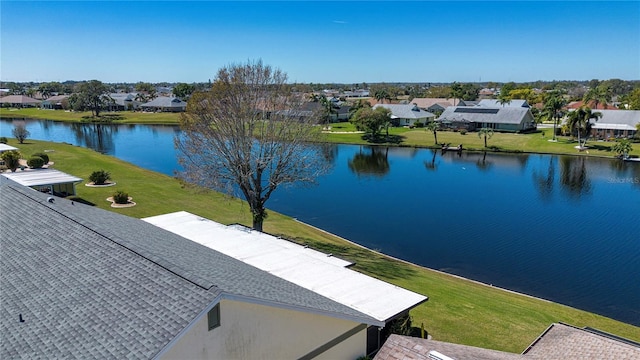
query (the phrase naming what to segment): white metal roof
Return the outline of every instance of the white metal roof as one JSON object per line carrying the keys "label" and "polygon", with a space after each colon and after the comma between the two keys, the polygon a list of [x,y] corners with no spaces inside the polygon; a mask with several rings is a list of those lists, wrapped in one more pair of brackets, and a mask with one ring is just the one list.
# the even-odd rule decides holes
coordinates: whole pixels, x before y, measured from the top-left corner
{"label": "white metal roof", "polygon": [[347,268],[351,263],[279,238],[238,226],[227,226],[183,211],[142,219],[152,224],[196,242],[232,257],[350,307],[381,321],[385,321],[427,300],[427,297],[354,271]]}
{"label": "white metal roof", "polygon": [[0,152],[15,150],[18,150],[18,148],[2,143],[0,143]]}
{"label": "white metal roof", "polygon": [[68,183],[74,183],[83,181],[83,179],[76,177],[54,169],[36,169],[27,171],[7,172],[1,175],[24,186],[32,187],[30,186],[50,185]]}

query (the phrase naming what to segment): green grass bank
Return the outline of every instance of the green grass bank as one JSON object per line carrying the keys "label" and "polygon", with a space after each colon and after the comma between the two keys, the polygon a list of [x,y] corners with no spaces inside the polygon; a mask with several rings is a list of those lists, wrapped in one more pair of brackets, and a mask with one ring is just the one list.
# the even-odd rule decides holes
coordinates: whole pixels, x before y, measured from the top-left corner
{"label": "green grass bank", "polygon": [[[488,147],[484,148],[484,139],[477,136],[476,132],[469,132],[464,135],[459,132],[441,131],[437,132],[438,143],[450,143],[455,146],[462,144],[465,149],[473,151],[490,151],[559,154],[590,156],[613,157],[617,155],[610,149],[616,142],[606,142],[588,141],[588,151],[579,151],[574,148],[577,144],[576,140],[570,137],[559,136],[557,142],[550,142],[552,135],[552,129],[544,128],[537,132],[526,134],[502,133],[495,133],[487,142]],[[15,109],[1,108],[0,117],[5,118],[17,118],[46,119],[58,121],[73,122],[87,121],[87,117],[91,116],[91,112],[68,112],[60,110],[42,110],[37,108]],[[402,127],[390,128],[389,134],[397,141],[379,144],[380,145],[440,148],[435,143],[433,133],[419,128],[410,129]],[[118,115],[122,119],[112,122],[116,124],[162,124],[178,125],[180,113],[148,113],[124,111],[115,113],[104,113]],[[326,134],[326,141],[334,143],[370,145],[360,133],[352,133],[356,130],[354,125],[348,122],[331,124],[331,131]],[[630,155],[640,156],[640,143],[634,143],[634,148]]]}
{"label": "green grass bank", "polygon": [[[640,328],[604,317],[551,302],[513,293],[390,258],[382,254],[357,246],[335,236],[296,221],[290,217],[271,211],[265,223],[265,231],[272,233],[355,262],[355,270],[428,296],[430,300],[412,311],[414,326],[420,327],[422,323],[433,339],[519,353],[552,323],[560,321],[579,326],[589,326],[640,342]],[[85,179],[94,171],[103,169],[109,172],[117,185],[106,188],[88,188],[82,183],[77,186],[78,200],[94,204],[100,208],[139,218],[183,210],[226,224],[233,223],[252,224],[248,206],[242,201],[211,191],[186,186],[174,178],[139,168],[132,164],[80,147],[65,144],[28,140],[23,145],[10,138],[9,144],[19,148],[25,158],[35,152],[47,151],[54,168]],[[132,208],[114,209],[106,199],[118,190],[126,191],[138,205]]]}

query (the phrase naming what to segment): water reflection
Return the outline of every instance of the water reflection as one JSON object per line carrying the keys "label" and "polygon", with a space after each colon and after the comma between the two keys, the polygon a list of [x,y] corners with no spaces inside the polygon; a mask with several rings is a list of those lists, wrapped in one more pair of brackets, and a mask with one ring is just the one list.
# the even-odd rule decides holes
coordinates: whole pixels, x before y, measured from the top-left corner
{"label": "water reflection", "polygon": [[[384,177],[389,171],[388,153],[389,147],[382,148],[380,147],[365,147],[361,146],[359,152],[355,154],[353,158],[348,163],[349,169],[359,176],[367,176]],[[368,149],[370,153],[363,152],[363,148]]]}
{"label": "water reflection", "polygon": [[437,150],[430,149],[432,150],[430,150],[432,153],[432,159],[429,161],[424,161],[425,168],[428,170],[432,171],[436,171],[438,166],[437,166],[436,162],[437,154]]}
{"label": "water reflection", "polygon": [[118,127],[115,125],[93,124],[71,123],[71,129],[75,137],[77,143],[104,154],[110,154],[114,153],[115,147],[113,137],[118,131]]}
{"label": "water reflection", "polygon": [[537,190],[539,195],[540,199],[544,201],[549,201],[552,196],[555,178],[556,167],[555,162],[556,156],[549,156],[549,161],[546,170],[537,171],[539,170],[533,170],[532,175],[533,179],[533,183]]}
{"label": "water reflection", "polygon": [[591,182],[588,176],[585,157],[562,156],[560,159],[561,170],[560,181],[561,187],[570,198],[574,199],[578,199],[584,196],[591,194]]}
{"label": "water reflection", "polygon": [[479,158],[476,162],[476,166],[479,170],[483,171],[487,171],[492,166],[492,162],[487,160],[487,155],[486,150],[483,154],[482,158]]}

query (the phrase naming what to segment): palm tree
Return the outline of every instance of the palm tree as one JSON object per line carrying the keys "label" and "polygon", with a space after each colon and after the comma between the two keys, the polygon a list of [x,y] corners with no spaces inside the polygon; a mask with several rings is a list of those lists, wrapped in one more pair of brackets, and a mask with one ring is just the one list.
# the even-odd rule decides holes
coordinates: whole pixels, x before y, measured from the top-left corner
{"label": "palm tree", "polygon": [[553,137],[552,141],[557,141],[556,136],[556,130],[557,124],[562,115],[561,109],[566,105],[566,101],[563,97],[556,93],[551,93],[545,100],[544,107],[544,111],[547,118],[553,121]]}
{"label": "palm tree", "polygon": [[567,125],[572,129],[576,129],[578,137],[578,147],[583,148],[586,143],[586,138],[584,144],[582,143],[581,138],[581,134],[584,129],[587,137],[589,132],[591,128],[591,119],[595,119],[596,121],[603,115],[598,112],[594,112],[587,106],[583,105],[574,111],[570,112],[567,119]]}
{"label": "palm tree", "polygon": [[510,95],[507,93],[501,93],[498,97],[497,102],[501,104],[503,108],[505,105],[510,103],[512,99]]}
{"label": "palm tree", "polygon": [[487,138],[491,138],[493,136],[494,132],[492,129],[488,128],[481,128],[478,132],[478,136],[481,137],[485,136],[484,137],[484,146],[486,149],[487,145]]}
{"label": "palm tree", "polygon": [[461,84],[454,82],[451,86],[451,95],[454,101],[453,102],[454,107],[456,105],[455,102],[456,99],[460,100],[462,97],[464,93],[464,91]]}
{"label": "palm tree", "polygon": [[333,106],[333,102],[324,95],[322,95],[319,99],[320,102],[324,110],[325,114],[326,124],[328,124],[331,122],[331,118],[333,113],[337,113]]}
{"label": "palm tree", "polygon": [[378,102],[383,103],[384,103],[385,98],[386,99],[390,100],[391,98],[387,90],[383,88],[382,89],[376,90],[374,94],[374,96]]}
{"label": "palm tree", "polygon": [[435,121],[431,121],[425,125],[425,129],[426,131],[430,131],[432,132],[434,136],[434,140],[436,145],[438,144],[437,139],[437,131],[439,128],[439,123]]}
{"label": "palm tree", "polygon": [[595,108],[597,111],[599,103],[603,103],[604,109],[606,109],[608,105],[606,104],[611,100],[612,96],[610,89],[604,85],[599,85],[595,87],[588,90],[583,97],[583,101],[586,106],[591,101],[595,102]]}
{"label": "palm tree", "polygon": [[612,148],[613,152],[614,151],[623,158],[627,158],[628,157],[628,153],[632,151],[633,149],[631,142],[627,139],[620,139]]}

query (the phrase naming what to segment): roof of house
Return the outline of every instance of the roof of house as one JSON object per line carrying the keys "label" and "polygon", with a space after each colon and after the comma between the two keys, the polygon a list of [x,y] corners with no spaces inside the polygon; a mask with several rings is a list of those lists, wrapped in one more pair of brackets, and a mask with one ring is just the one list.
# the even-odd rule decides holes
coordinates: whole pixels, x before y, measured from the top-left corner
{"label": "roof of house", "polygon": [[413,98],[410,103],[414,103],[419,107],[425,109],[426,109],[434,105],[439,105],[444,108],[454,105],[452,101],[449,101],[449,99],[441,98]]}
{"label": "roof of house", "polygon": [[430,360],[429,352],[434,351],[453,359],[458,360],[522,360],[521,355],[475,347],[431,340],[419,338],[396,335],[391,335],[386,341],[374,358],[376,360]]}
{"label": "roof of house", "polygon": [[483,99],[478,102],[476,106],[487,107],[523,107],[528,108],[530,107],[526,100],[518,99],[513,99],[508,102],[501,104],[498,99]]}
{"label": "roof of house", "polygon": [[352,263],[337,258],[267,234],[258,232],[242,227],[226,226],[184,211],[142,219],[215,250],[225,254],[310,290],[370,316],[381,322],[379,325],[427,300],[427,297],[348,269]]}
{"label": "roof of house", "polygon": [[593,129],[608,129],[631,130],[637,130],[636,126],[640,123],[640,110],[602,110],[598,109],[593,112],[599,112],[602,116],[596,121],[591,119]]}
{"label": "roof of house", "polygon": [[529,108],[519,107],[507,107],[493,108],[476,106],[472,107],[459,106],[455,107],[447,107],[437,120],[441,122],[473,122],[480,123],[484,122],[491,123],[518,124],[522,122],[523,120],[530,112]]}
{"label": "roof of house", "polygon": [[185,329],[224,297],[352,320],[372,324],[377,322],[367,315],[237,260],[143,221],[93,207],[58,198],[49,203],[47,195],[21,186],[0,176],[0,229],[15,229],[3,232],[0,245],[0,331],[3,335],[0,344],[0,358],[149,358],[160,352]]}
{"label": "roof of house", "polygon": [[170,97],[162,96],[156,98],[149,102],[145,103],[140,106],[145,107],[152,107],[171,108],[175,108],[179,107],[182,108],[186,107],[187,103],[175,97]]}
{"label": "roof of house", "polygon": [[[596,106],[598,110],[600,110],[605,109],[605,105],[606,105],[606,110],[619,110],[617,107],[612,104],[608,104],[604,104],[600,102],[597,105],[595,101],[596,100],[592,100],[588,102],[587,106],[589,106],[592,110],[596,110]],[[573,109],[577,109],[582,106],[585,105],[584,101],[572,101],[566,105],[566,108],[570,110]]]}
{"label": "roof of house", "polygon": [[44,102],[59,102],[63,100],[67,99],[71,96],[69,95],[57,95],[49,97],[46,99],[42,101]]}
{"label": "roof of house", "polygon": [[16,150],[18,150],[18,148],[8,145],[9,144],[0,143],[0,152]]}
{"label": "roof of house", "polygon": [[376,104],[372,108],[383,107],[389,109],[392,113],[392,118],[409,119],[420,119],[434,117],[436,116],[430,112],[423,110],[416,106],[412,104]]}
{"label": "roof of house", "polygon": [[49,185],[69,183],[75,183],[83,181],[83,179],[54,169],[33,169],[26,171],[10,172],[2,173],[1,175],[21,185],[29,187],[34,186]]}
{"label": "roof of house", "polygon": [[549,359],[597,359],[601,360],[614,359],[640,359],[640,344],[589,328],[579,328],[560,323],[554,323],[528,348],[523,353],[522,359],[534,359],[538,360]]}
{"label": "roof of house", "polygon": [[19,104],[36,104],[41,102],[42,101],[23,95],[9,95],[0,98],[0,103]]}
{"label": "roof of house", "polygon": [[433,351],[456,360],[539,360],[588,359],[610,360],[619,359],[640,359],[640,344],[589,328],[582,329],[559,323],[553,324],[521,354],[511,353],[463,345],[398,335],[391,335],[377,354],[374,359],[379,360],[402,360],[406,359],[429,360],[429,352]]}

